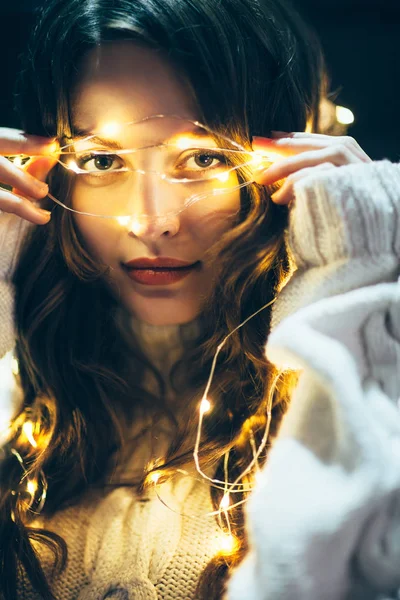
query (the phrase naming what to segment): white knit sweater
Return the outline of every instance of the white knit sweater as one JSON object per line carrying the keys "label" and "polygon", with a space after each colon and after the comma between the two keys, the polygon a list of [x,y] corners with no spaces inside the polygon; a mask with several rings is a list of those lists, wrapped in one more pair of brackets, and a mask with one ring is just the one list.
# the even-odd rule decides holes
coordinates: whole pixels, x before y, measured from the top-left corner
{"label": "white knit sweater", "polygon": [[397,404],[400,394],[400,288],[398,284],[400,269],[400,166],[385,162],[347,166],[318,175],[311,175],[297,184],[295,203],[291,213],[288,241],[298,269],[281,293],[275,306],[273,328],[266,348],[268,359],[282,367],[303,370],[290,406],[257,487],[247,505],[247,525],[252,549],[229,583],[228,600],[374,600],[382,594],[393,594],[400,585],[400,417]]}
{"label": "white knit sweater", "polygon": [[[303,370],[289,410],[246,511],[250,551],[243,564],[232,574],[224,600],[373,600],[400,587],[400,422],[397,406],[400,390],[400,311],[398,278],[400,249],[400,166],[383,163],[352,165],[307,178],[296,185],[296,200],[291,212],[287,241],[298,268],[274,304],[273,329],[266,347],[268,358],[283,367]],[[218,543],[218,528],[213,519],[200,521],[182,516],[166,508],[151,491],[146,502],[138,502],[131,490],[122,488],[109,493],[89,493],[80,505],[61,511],[45,525],[61,534],[68,543],[70,558],[65,574],[53,586],[59,600],[78,598],[82,600],[116,598],[192,600],[199,573],[214,553]],[[11,271],[13,258],[24,227],[15,217],[0,215],[0,356],[13,346]],[[199,514],[210,509],[208,487],[197,482],[192,486],[184,479],[175,490],[176,501],[186,513]],[[23,580],[18,597],[37,600]]]}

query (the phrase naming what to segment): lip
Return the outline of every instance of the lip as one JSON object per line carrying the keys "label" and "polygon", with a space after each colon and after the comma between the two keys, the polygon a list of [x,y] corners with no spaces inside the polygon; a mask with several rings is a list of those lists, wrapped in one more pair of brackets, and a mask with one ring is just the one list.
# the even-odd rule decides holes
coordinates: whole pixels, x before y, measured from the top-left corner
{"label": "lip", "polygon": [[170,285],[182,280],[191,274],[194,270],[198,270],[201,263],[198,261],[194,263],[189,263],[177,259],[167,258],[149,259],[144,258],[133,260],[123,264],[122,265],[128,277],[137,283],[153,286],[161,286]]}
{"label": "lip", "polygon": [[185,268],[191,266],[193,266],[199,262],[191,263],[177,259],[171,258],[170,257],[148,258],[143,257],[143,258],[136,259],[123,263],[126,268],[131,269],[136,269],[173,268],[171,269],[180,268]]}

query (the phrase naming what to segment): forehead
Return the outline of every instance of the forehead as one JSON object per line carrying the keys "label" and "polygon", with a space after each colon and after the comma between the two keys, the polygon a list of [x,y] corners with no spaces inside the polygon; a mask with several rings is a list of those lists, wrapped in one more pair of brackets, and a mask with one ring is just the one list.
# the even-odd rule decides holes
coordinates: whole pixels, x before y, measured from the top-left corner
{"label": "forehead", "polygon": [[[193,98],[186,83],[180,73],[160,52],[129,41],[118,41],[104,44],[88,52],[81,61],[77,81],[72,93],[72,108],[73,124],[76,131],[87,131],[96,132],[100,130],[108,123],[124,123],[141,120],[151,115],[163,114],[176,115],[188,119],[197,120],[199,115]],[[160,119],[156,127],[163,127]]]}
{"label": "forehead", "polygon": [[194,145],[207,148],[217,146],[217,135],[196,122],[167,116],[153,116],[143,121],[122,124],[116,123],[105,123],[103,128],[98,131],[75,129],[73,144],[76,150],[88,148],[97,145],[114,150],[120,150],[130,148],[143,148],[157,146],[167,143],[175,146],[179,149],[184,150]]}

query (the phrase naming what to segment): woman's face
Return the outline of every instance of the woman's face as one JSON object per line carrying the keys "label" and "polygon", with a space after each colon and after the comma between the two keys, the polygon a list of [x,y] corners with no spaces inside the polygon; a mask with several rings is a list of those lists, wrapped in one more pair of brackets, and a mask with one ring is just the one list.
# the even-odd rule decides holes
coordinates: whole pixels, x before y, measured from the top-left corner
{"label": "woman's face", "polygon": [[[204,263],[205,252],[231,227],[240,206],[240,195],[238,189],[198,201],[192,207],[178,212],[187,190],[184,185],[166,182],[153,173],[164,167],[164,158],[160,158],[160,151],[152,150],[148,154],[133,156],[144,163],[149,173],[129,177],[129,184],[115,189],[105,187],[100,193],[113,196],[105,199],[125,203],[131,207],[132,219],[129,225],[114,220],[75,214],[76,224],[91,254],[110,268],[109,282],[113,293],[124,307],[140,320],[156,325],[188,323],[197,316],[215,284],[216,265]],[[108,123],[126,123],[159,114],[175,115],[195,121],[199,116],[185,85],[171,65],[157,52],[128,41],[107,44],[87,54],[83,62],[73,97],[73,116],[75,130],[98,132]],[[178,138],[184,123],[175,122],[176,131],[171,131],[171,121],[156,118],[138,126],[124,127],[107,137],[116,141],[125,149],[141,147],[150,139],[159,142]],[[81,210],[93,190],[79,183],[74,186],[72,202],[74,208]],[[143,259],[165,259],[165,268],[144,269]],[[189,265],[183,270],[170,263],[168,258]],[[87,148],[105,150],[101,145],[85,142]],[[133,269],[126,265],[130,261],[139,261]]]}

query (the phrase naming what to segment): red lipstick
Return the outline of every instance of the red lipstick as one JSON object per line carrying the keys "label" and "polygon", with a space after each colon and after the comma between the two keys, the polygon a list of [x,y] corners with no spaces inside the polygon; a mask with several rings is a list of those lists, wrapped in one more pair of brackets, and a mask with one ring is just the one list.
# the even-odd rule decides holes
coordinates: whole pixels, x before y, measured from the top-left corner
{"label": "red lipstick", "polygon": [[147,258],[140,258],[123,263],[123,267],[130,278],[138,283],[146,285],[169,285],[178,282],[186,277],[200,265],[200,260],[194,263],[190,263],[177,259],[166,257],[153,259]]}

